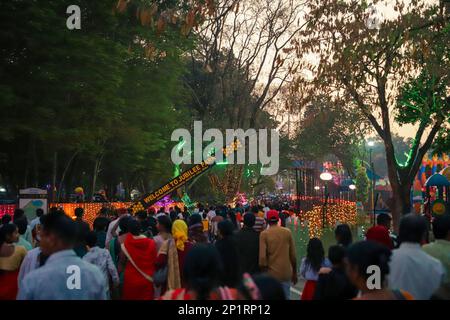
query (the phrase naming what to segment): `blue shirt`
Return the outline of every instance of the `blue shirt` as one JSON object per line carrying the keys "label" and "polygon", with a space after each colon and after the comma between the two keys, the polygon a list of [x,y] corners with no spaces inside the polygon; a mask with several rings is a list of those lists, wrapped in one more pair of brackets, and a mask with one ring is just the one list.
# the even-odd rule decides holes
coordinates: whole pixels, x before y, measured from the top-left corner
{"label": "blue shirt", "polygon": [[[301,262],[300,271],[300,275],[306,280],[310,280],[317,281],[319,276],[317,271],[314,270],[311,265],[307,260],[305,256]],[[321,267],[331,268],[332,266],[331,262],[326,258],[324,258],[323,263],[322,261]]]}
{"label": "blue shirt", "polygon": [[107,297],[107,285],[104,276],[98,267],[87,262],[78,257],[73,250],[64,250],[53,254],[49,257],[44,266],[32,271],[24,277],[17,298],[19,300],[105,300]]}

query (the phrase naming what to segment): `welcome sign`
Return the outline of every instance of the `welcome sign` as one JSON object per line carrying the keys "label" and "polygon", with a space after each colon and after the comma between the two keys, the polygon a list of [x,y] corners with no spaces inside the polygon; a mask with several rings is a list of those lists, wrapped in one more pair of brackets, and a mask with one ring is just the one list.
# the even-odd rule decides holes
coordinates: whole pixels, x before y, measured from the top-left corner
{"label": "welcome sign", "polygon": [[[133,213],[144,210],[185,184],[189,181],[202,174],[211,168],[216,164],[215,159],[216,161],[216,156],[209,156],[208,158],[200,163],[193,166],[187,170],[152,192],[148,193],[141,197],[141,199],[136,202],[132,204],[131,208]],[[228,146],[223,149],[224,158],[238,149],[241,145],[240,140],[236,140]]]}

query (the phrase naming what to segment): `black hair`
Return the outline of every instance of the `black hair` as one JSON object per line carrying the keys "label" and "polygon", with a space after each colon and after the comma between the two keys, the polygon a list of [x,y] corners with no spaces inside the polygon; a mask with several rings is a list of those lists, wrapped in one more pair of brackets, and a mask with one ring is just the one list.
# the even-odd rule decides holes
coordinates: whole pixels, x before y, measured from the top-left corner
{"label": "black hair", "polygon": [[80,207],[79,207],[77,208],[76,208],[74,212],[75,216],[79,218],[83,216],[84,212],[84,209]]}
{"label": "black hair", "polygon": [[18,208],[14,210],[13,219],[13,221],[17,221],[16,220],[21,218],[25,216],[25,213],[23,209]]}
{"label": "black hair", "polygon": [[77,228],[76,223],[61,211],[53,212],[46,215],[42,216],[41,220],[42,222],[42,230],[48,233],[51,233],[55,235],[60,239],[67,245],[73,245],[77,238]]}
{"label": "black hair", "polygon": [[208,218],[207,217],[207,213],[205,212],[203,212],[202,217],[204,219]]}
{"label": "black hair", "polygon": [[198,300],[205,300],[209,298],[211,291],[220,285],[220,276],[223,271],[223,266],[221,258],[217,249],[212,244],[196,244],[188,252],[185,259],[183,274],[188,288],[196,293]]}
{"label": "black hair", "polygon": [[173,222],[177,220],[178,216],[176,212],[172,210],[171,210],[169,214],[169,216],[172,221]]}
{"label": "black hair", "polygon": [[381,213],[377,215],[376,221],[378,225],[385,225],[393,219],[389,216],[390,215],[383,213]]}
{"label": "black hair", "polygon": [[93,229],[96,231],[106,231],[107,227],[109,223],[109,220],[106,218],[101,216],[96,218],[95,218],[93,222]]}
{"label": "black hair", "polygon": [[432,223],[433,231],[433,232],[435,239],[445,239],[448,235],[450,231],[450,214],[446,214],[439,216],[435,217]]}
{"label": "black hair", "polygon": [[107,215],[109,213],[109,209],[106,207],[102,207],[99,211],[99,215]]}
{"label": "black hair", "polygon": [[134,220],[129,216],[125,216],[124,218],[120,219],[119,224],[120,231],[119,234],[122,235],[128,232],[129,232],[129,224],[131,220]]}
{"label": "black hair", "polygon": [[142,210],[140,212],[139,210],[136,214],[136,217],[140,219],[145,220],[147,217],[148,216],[146,211]]}
{"label": "black hair", "polygon": [[360,241],[350,246],[347,251],[347,258],[350,265],[354,265],[358,268],[358,272],[360,276],[367,280],[370,275],[367,271],[368,267],[374,265],[379,266],[381,274],[381,283],[383,283],[385,278],[389,273],[389,261],[391,256],[391,252],[389,248],[384,245],[378,243],[373,241]]}
{"label": "black hair", "polygon": [[220,222],[219,222],[217,227],[221,235],[225,238],[232,235],[234,230],[234,227],[232,222],[228,220],[224,220]]}
{"label": "black hair", "polygon": [[335,232],[335,236],[339,244],[345,247],[347,247],[352,244],[352,234],[349,225],[345,224],[341,224],[336,227]]}
{"label": "black hair", "polygon": [[251,212],[254,212],[252,213],[257,214],[259,210],[260,209],[256,206],[254,206],[251,208]]}
{"label": "black hair", "polygon": [[86,239],[86,244],[91,248],[96,246],[97,244],[97,234],[93,231],[91,231],[87,234]]}
{"label": "black hair", "polygon": [[328,250],[328,258],[333,265],[341,265],[344,261],[345,256],[346,258],[346,250],[343,246],[337,245],[332,245],[334,246],[330,246]]}
{"label": "black hair", "polygon": [[425,218],[421,216],[414,214],[408,214],[403,216],[400,220],[399,231],[399,242],[408,242],[419,243],[423,240],[427,230],[427,222]]}
{"label": "black hair", "polygon": [[16,231],[17,227],[14,223],[9,223],[0,227],[0,248],[6,240],[8,236],[12,235],[15,231]]}
{"label": "black hair", "polygon": [[[281,283],[272,277],[264,274],[252,276],[253,281],[257,287],[259,291],[262,300],[286,300],[286,296]],[[237,289],[247,300],[253,300],[246,286],[241,282]]]}
{"label": "black hair", "polygon": [[27,230],[28,224],[26,217],[27,216],[25,216],[21,218],[16,220],[15,223],[17,227],[18,231],[20,235],[24,235]]}
{"label": "black hair", "polygon": [[3,217],[2,215],[1,224],[4,225],[9,224],[9,223],[12,219],[11,215],[7,214],[6,213]]}
{"label": "black hair", "polygon": [[37,208],[36,211],[36,215],[37,217],[41,217],[44,213],[44,210],[41,208]]}
{"label": "black hair", "polygon": [[132,235],[137,236],[141,234],[141,225],[138,221],[134,219],[130,219],[130,220],[128,223],[128,230]]}
{"label": "black hair", "polygon": [[201,223],[202,222],[202,218],[200,214],[196,213],[194,214],[193,214],[189,217],[188,221],[188,225],[191,226],[195,224]]}
{"label": "black hair", "polygon": [[236,229],[238,228],[238,224],[235,212],[234,210],[229,210],[228,213],[229,219],[232,223],[234,228]]}
{"label": "black hair", "polygon": [[162,226],[163,226],[166,232],[170,233],[172,228],[172,222],[170,218],[165,215],[162,215],[157,218],[157,222]]}
{"label": "black hair", "polygon": [[256,218],[254,214],[248,213],[244,215],[243,219],[243,223],[246,227],[251,228],[255,225]]}
{"label": "black hair", "polygon": [[320,269],[322,265],[324,258],[325,255],[323,245],[321,240],[317,238],[311,238],[308,243],[307,247],[307,251],[306,260],[311,266],[314,271],[318,272]]}

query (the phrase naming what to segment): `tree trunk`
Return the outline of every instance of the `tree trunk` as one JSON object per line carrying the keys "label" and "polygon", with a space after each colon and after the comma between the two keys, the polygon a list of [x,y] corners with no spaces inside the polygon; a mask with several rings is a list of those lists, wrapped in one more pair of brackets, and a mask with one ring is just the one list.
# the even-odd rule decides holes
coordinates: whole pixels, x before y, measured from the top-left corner
{"label": "tree trunk", "polygon": [[[52,182],[52,202],[56,201],[55,200],[55,192],[57,176],[57,152],[55,151],[53,155],[53,163]],[[58,194],[60,194],[60,190],[58,188]],[[58,200],[59,202],[59,198],[58,196]]]}
{"label": "tree trunk", "polygon": [[[72,162],[78,153],[78,151],[74,152],[67,162],[62,174],[59,185],[61,186],[57,193],[57,202],[59,202],[61,194],[61,190],[66,176],[68,170]],[[55,180],[55,184],[56,182],[56,174],[54,178]]]}
{"label": "tree trunk", "polygon": [[94,165],[93,179],[92,186],[91,195],[91,199],[92,201],[95,192],[97,181],[98,174],[100,170],[101,163],[103,156],[104,155],[100,155],[100,156],[96,158]]}

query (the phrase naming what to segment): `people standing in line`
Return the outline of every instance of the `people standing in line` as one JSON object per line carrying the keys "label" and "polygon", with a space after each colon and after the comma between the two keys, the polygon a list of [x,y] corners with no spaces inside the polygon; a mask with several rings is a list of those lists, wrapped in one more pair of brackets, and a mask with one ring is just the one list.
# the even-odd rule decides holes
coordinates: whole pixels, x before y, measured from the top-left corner
{"label": "people standing in line", "polygon": [[[389,289],[385,281],[390,272],[389,264],[389,260],[391,256],[391,251],[384,245],[371,241],[361,241],[349,246],[347,253],[347,275],[354,286],[359,290],[359,295],[354,299],[359,300],[413,300],[413,296],[408,292],[402,289]],[[375,266],[379,271],[379,277],[373,281],[368,281],[369,277],[373,276],[373,272],[368,272],[369,268]]]}
{"label": "people standing in line", "polygon": [[18,276],[21,264],[26,255],[27,251],[24,247],[16,244],[19,238],[18,228],[13,222],[0,226],[0,300],[15,300],[18,292]]}
{"label": "people standing in line", "polygon": [[217,250],[212,244],[198,244],[193,247],[186,256],[184,268],[185,282],[185,286],[167,291],[161,298],[161,300],[235,300],[237,296],[237,291],[233,288],[224,287],[220,285],[220,276],[223,270],[223,263]]}
{"label": "people standing in line", "polygon": [[247,273],[252,274],[259,273],[259,234],[253,228],[255,221],[256,217],[252,214],[246,214],[243,219],[243,227],[240,231],[235,234],[235,240],[241,274]]}
{"label": "people standing in line", "polygon": [[83,260],[97,266],[102,272],[105,278],[108,288],[107,297],[110,298],[111,287],[119,287],[120,282],[117,270],[115,265],[108,250],[98,246],[97,232],[92,231],[87,236],[86,240],[88,251],[83,257]]}
{"label": "people standing in line", "polygon": [[346,273],[345,268],[346,249],[338,245],[334,245],[329,248],[328,253],[328,258],[332,265],[332,268],[328,270],[325,268],[320,268],[318,278],[314,293],[313,300],[347,300],[355,298],[358,292],[358,291],[354,285],[352,285]]}
{"label": "people standing in line", "polygon": [[17,243],[17,245],[23,246],[28,251],[32,249],[33,248],[31,244],[25,238],[25,234],[27,230],[28,225],[26,217],[25,216],[21,218],[16,220],[15,224],[16,224],[18,230],[19,236]]}
{"label": "people standing in line", "polygon": [[423,241],[427,230],[427,223],[425,217],[414,214],[407,214],[401,218],[399,228],[399,234],[400,248],[393,250],[392,256],[390,264],[391,271],[388,279],[389,287],[393,289],[402,289],[408,291],[416,299],[420,300],[429,299],[432,295],[439,287],[444,280],[445,270],[440,261],[426,253],[420,246]]}
{"label": "people standing in line", "polygon": [[214,243],[222,259],[224,269],[221,275],[221,285],[229,287],[234,288],[240,283],[242,275],[240,271],[240,265],[235,240],[233,236],[234,231],[234,227],[232,222],[228,220],[224,220],[218,224],[219,236],[218,240]]}
{"label": "people standing in line", "polygon": [[431,256],[437,259],[441,262],[443,266],[446,271],[446,277],[444,281],[446,283],[450,283],[450,214],[445,214],[440,216],[435,217],[432,223],[433,233],[435,240],[434,242],[427,244],[422,247],[425,252]]}
{"label": "people standing in line", "polygon": [[270,275],[282,283],[287,299],[290,299],[290,289],[291,283],[295,285],[298,281],[297,276],[297,268],[295,246],[293,237],[291,231],[287,228],[278,226],[279,216],[277,210],[270,210],[267,214],[267,219],[269,224],[269,228],[260,233],[260,244],[259,265],[262,271],[266,271]]}
{"label": "people standing in line", "polygon": [[352,243],[353,242],[351,229],[350,228],[348,224],[339,224],[335,229],[335,238],[337,242],[338,245],[342,245],[345,248],[349,247]]}
{"label": "people standing in line", "polygon": [[394,247],[393,241],[390,235],[390,230],[389,232],[391,222],[391,218],[388,214],[382,213],[377,215],[377,225],[372,227],[367,230],[366,235],[367,240],[375,241],[381,244],[386,245],[391,251]]}
{"label": "people standing in line", "polygon": [[185,287],[185,284],[183,272],[185,257],[193,245],[188,238],[188,228],[184,220],[176,220],[172,225],[172,237],[165,241],[160,248],[156,261],[156,268],[159,269],[167,268],[167,287],[162,289],[162,294],[166,289],[169,290]]}
{"label": "people standing in line", "polygon": [[[95,266],[84,261],[76,255],[73,249],[77,239],[77,227],[74,221],[69,218],[64,212],[52,212],[42,217],[41,240],[40,247],[44,255],[49,257],[44,265],[27,274],[22,281],[18,295],[18,299],[23,300],[105,300],[107,297],[107,284],[101,271]],[[79,276],[79,281],[75,280],[68,285],[68,269],[72,274],[77,273]]]}
{"label": "people standing in line", "polygon": [[153,238],[155,242],[157,250],[158,253],[163,243],[170,238],[172,238],[172,232],[171,234],[172,226],[172,222],[169,217],[168,217],[164,215],[157,218],[157,226],[158,234]]}
{"label": "people standing in line", "polygon": [[208,241],[207,237],[204,232],[203,230],[203,226],[202,219],[201,215],[197,213],[190,215],[189,219],[188,224],[189,222],[189,228],[188,232],[189,240],[193,243],[207,243]]}
{"label": "people standing in line", "polygon": [[311,238],[308,243],[307,248],[307,255],[302,259],[300,269],[300,276],[307,281],[306,282],[301,296],[301,300],[312,300],[314,295],[315,289],[319,275],[319,270],[322,268],[331,268],[331,263],[325,256],[323,245],[320,239],[316,238]]}
{"label": "people standing in line", "polygon": [[121,250],[118,271],[124,270],[122,293],[122,300],[152,300],[154,296],[153,275],[155,271],[155,263],[157,254],[156,249],[156,245],[153,239],[148,238],[141,234],[141,228],[138,221],[131,219],[128,223],[129,234],[127,233],[125,240],[121,245]]}
{"label": "people standing in line", "polygon": [[75,209],[75,223],[77,230],[77,238],[74,250],[79,257],[81,258],[85,255],[87,251],[86,244],[86,238],[88,234],[90,231],[90,227],[88,223],[83,220],[84,210],[83,208],[79,207]]}

